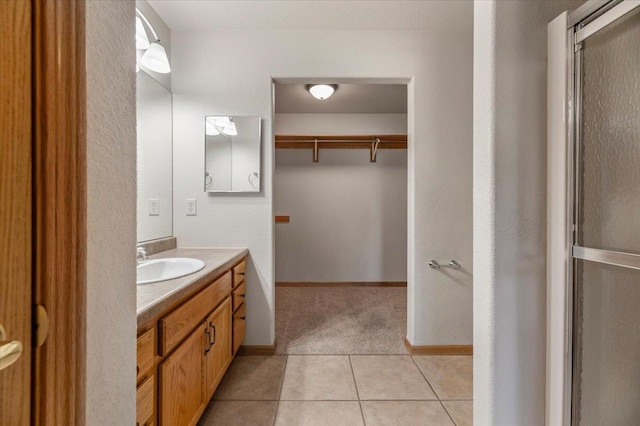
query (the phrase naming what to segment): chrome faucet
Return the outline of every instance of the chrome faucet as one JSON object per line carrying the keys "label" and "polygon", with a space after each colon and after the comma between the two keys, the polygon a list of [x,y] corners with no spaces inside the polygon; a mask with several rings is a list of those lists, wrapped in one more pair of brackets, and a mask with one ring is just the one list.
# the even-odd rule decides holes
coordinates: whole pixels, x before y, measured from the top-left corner
{"label": "chrome faucet", "polygon": [[149,256],[145,248],[141,247],[137,247],[136,252],[136,263],[139,264],[143,261],[144,261],[148,260]]}

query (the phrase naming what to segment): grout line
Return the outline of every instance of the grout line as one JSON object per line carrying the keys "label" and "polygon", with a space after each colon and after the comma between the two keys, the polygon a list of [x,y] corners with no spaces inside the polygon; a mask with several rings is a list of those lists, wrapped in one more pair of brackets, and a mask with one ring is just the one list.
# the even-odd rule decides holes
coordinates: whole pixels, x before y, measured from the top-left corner
{"label": "grout line", "polygon": [[355,376],[355,372],[354,372],[352,363],[351,359],[351,355],[348,355],[348,359],[350,367],[352,373],[352,377],[353,379],[357,397],[360,409],[363,422],[364,425],[366,426],[366,420],[364,414],[364,412],[360,398],[359,393],[357,382]]}
{"label": "grout line", "polygon": [[[364,402],[440,402],[436,399],[423,399],[425,398],[412,399],[384,398],[386,399],[365,399],[359,400]],[[354,399],[286,399],[282,399],[278,401],[290,402],[357,402],[358,400]],[[211,403],[218,402],[279,402],[276,400],[242,399],[234,399],[232,400],[212,400]],[[472,400],[442,400],[442,402],[472,402]]]}
{"label": "grout line", "polygon": [[453,424],[457,426],[458,424],[453,417],[447,408],[444,404],[443,401],[439,401],[441,405],[451,420],[452,420]]}
{"label": "grout line", "polygon": [[440,397],[439,396],[425,375],[415,361],[412,355],[410,358],[422,376],[425,380],[435,396],[436,396],[437,400],[440,401]]}
{"label": "grout line", "polygon": [[288,361],[288,355],[285,355],[285,364],[283,370],[282,377],[280,383],[280,387],[278,395],[278,398],[276,402],[276,409],[274,414],[273,425],[275,426],[279,409],[279,405],[281,398],[286,370],[287,365]]}

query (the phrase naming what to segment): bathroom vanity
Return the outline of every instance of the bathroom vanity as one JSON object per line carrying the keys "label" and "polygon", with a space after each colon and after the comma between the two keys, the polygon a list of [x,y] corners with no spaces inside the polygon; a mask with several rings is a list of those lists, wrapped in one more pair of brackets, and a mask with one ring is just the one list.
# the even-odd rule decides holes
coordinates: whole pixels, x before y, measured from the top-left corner
{"label": "bathroom vanity", "polygon": [[205,267],[196,273],[176,279],[148,284],[138,285],[137,300],[138,335],[137,340],[137,425],[191,425],[196,424],[239,348],[245,333],[246,297],[245,269],[248,251],[244,249],[182,249],[178,248],[160,253],[151,258],[184,257],[199,259],[205,262]]}

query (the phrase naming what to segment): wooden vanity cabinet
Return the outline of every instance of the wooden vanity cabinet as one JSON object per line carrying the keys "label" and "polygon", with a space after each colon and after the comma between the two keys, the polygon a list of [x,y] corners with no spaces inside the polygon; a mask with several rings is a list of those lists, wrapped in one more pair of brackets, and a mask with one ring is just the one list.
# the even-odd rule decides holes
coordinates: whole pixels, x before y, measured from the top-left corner
{"label": "wooden vanity cabinet", "polygon": [[203,404],[202,382],[203,372],[203,360],[204,334],[200,326],[170,355],[160,364],[159,371],[160,418],[163,425],[189,425],[195,423],[198,412]]}
{"label": "wooden vanity cabinet", "polygon": [[153,328],[140,333],[137,339],[137,363],[136,367],[137,381],[136,404],[137,409],[136,414],[136,426],[151,426],[155,419],[156,393],[155,368],[155,358],[156,338],[155,329]]}
{"label": "wooden vanity cabinet", "polygon": [[239,286],[235,284],[236,270],[244,272],[244,259],[210,284],[174,308],[159,315],[151,328],[139,334],[138,342],[137,426],[150,426],[154,424],[169,426],[196,425],[231,362],[242,338],[236,337],[237,329],[235,315],[244,305],[234,309],[233,290]]}
{"label": "wooden vanity cabinet", "polygon": [[233,355],[237,354],[245,335],[246,325],[246,283],[245,279],[246,263],[243,259],[237,266],[233,268],[233,281],[232,302],[233,309],[232,324],[232,353]]}
{"label": "wooden vanity cabinet", "polygon": [[206,320],[205,325],[208,331],[206,335],[209,340],[204,358],[204,398],[208,401],[212,396],[232,359],[231,346],[231,301],[228,297]]}

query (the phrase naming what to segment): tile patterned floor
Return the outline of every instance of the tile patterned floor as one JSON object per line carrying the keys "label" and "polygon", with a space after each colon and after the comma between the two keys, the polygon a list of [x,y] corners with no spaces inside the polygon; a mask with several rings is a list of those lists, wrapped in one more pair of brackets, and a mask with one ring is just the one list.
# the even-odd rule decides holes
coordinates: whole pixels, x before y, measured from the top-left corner
{"label": "tile patterned floor", "polygon": [[236,357],[200,421],[201,426],[223,425],[228,426],[316,426],[355,426],[359,425],[374,426],[472,426],[472,356],[350,355],[276,355],[272,356],[242,356]]}

